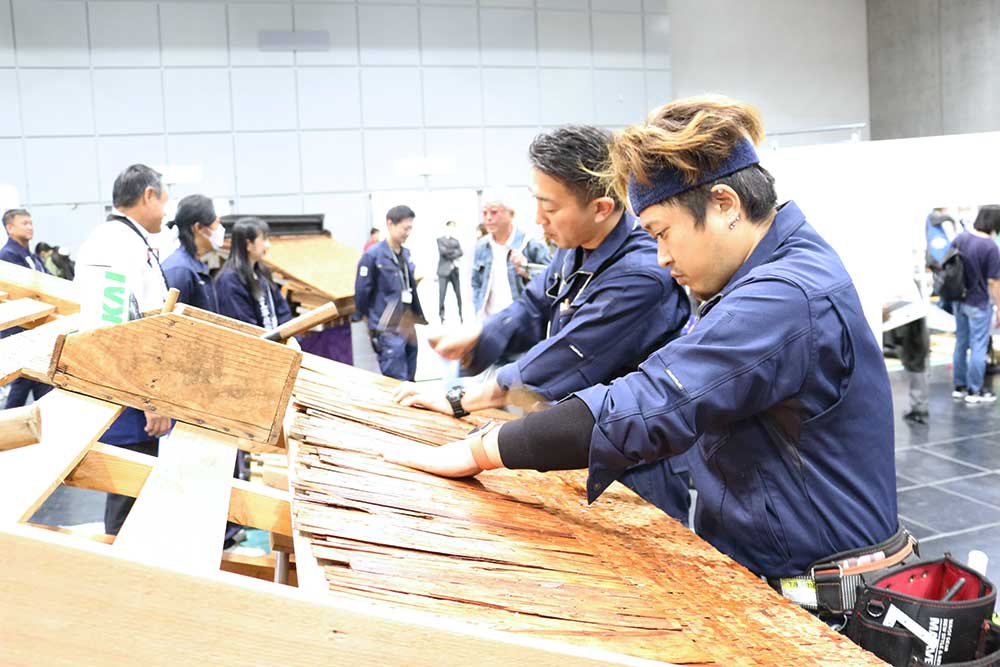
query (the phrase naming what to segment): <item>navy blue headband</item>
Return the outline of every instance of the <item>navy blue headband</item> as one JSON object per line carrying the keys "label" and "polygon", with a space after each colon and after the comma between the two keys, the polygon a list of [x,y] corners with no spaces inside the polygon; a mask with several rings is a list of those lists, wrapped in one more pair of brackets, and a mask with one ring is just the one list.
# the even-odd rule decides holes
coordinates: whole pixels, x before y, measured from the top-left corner
{"label": "navy blue headband", "polygon": [[693,185],[685,180],[681,172],[669,166],[658,172],[651,173],[649,186],[640,183],[630,174],[628,191],[629,202],[634,213],[638,215],[649,206],[657,204],[677,195],[759,163],[759,159],[752,142],[745,138],[737,144],[729,155],[715,171],[703,173]]}

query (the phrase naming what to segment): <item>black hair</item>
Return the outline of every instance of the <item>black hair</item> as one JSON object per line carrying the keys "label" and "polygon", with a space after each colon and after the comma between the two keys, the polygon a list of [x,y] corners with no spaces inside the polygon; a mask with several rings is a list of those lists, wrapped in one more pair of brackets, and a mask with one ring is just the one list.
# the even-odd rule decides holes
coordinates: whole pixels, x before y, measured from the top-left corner
{"label": "black hair", "polygon": [[609,190],[599,173],[607,168],[611,135],[608,131],[594,126],[578,125],[568,125],[536,136],[529,147],[529,156],[533,167],[548,176],[557,180],[570,190],[582,206],[600,197],[608,196],[613,199],[616,210],[622,206],[617,196]]}
{"label": "black hair", "polygon": [[194,225],[199,224],[205,227],[210,226],[217,218],[213,202],[209,197],[199,194],[191,194],[180,200],[174,219],[167,226],[177,226],[179,243],[192,258],[198,258],[194,234]]}
{"label": "black hair", "polygon": [[53,251],[55,249],[48,244],[44,242],[39,242],[35,245],[34,254],[39,255],[43,252]]}
{"label": "black hair", "polygon": [[974,229],[986,233],[1000,233],[1000,205],[983,205],[979,210],[976,218],[973,224]]}
{"label": "black hair", "polygon": [[766,169],[759,165],[752,165],[734,173],[677,195],[666,201],[677,203],[683,207],[693,216],[696,227],[702,227],[705,222],[707,209],[712,199],[712,188],[717,185],[727,185],[735,191],[751,222],[755,224],[763,222],[775,208],[777,201],[777,196],[774,184],[774,178]]}
{"label": "black hair", "polygon": [[133,164],[121,172],[115,180],[113,187],[112,201],[114,206],[119,209],[134,206],[140,201],[146,189],[151,188],[159,195],[163,193],[162,174],[143,164]]}
{"label": "black hair", "polygon": [[261,236],[268,236],[270,232],[268,223],[259,218],[250,217],[237,220],[231,229],[230,246],[230,253],[222,269],[232,269],[255,300],[260,297],[260,283],[254,275],[263,276],[267,282],[272,282],[270,271],[262,263],[258,263],[255,267],[249,257],[246,246],[248,242],[252,242]]}
{"label": "black hair", "polygon": [[67,280],[73,280],[75,276],[75,262],[69,257],[68,253],[64,254],[59,245],[52,248],[53,252],[51,257],[52,263],[63,273],[62,277]]}
{"label": "black hair", "polygon": [[409,207],[405,205],[398,205],[390,209],[386,214],[386,219],[392,224],[398,224],[406,219],[411,219],[416,217],[415,212]]}
{"label": "black hair", "polygon": [[30,213],[26,209],[20,208],[14,208],[6,210],[3,214],[2,219],[4,227],[9,226],[17,216],[30,216]]}
{"label": "black hair", "polygon": [[373,235],[379,234],[379,229],[375,227],[371,227],[369,235],[371,236],[375,236]]}

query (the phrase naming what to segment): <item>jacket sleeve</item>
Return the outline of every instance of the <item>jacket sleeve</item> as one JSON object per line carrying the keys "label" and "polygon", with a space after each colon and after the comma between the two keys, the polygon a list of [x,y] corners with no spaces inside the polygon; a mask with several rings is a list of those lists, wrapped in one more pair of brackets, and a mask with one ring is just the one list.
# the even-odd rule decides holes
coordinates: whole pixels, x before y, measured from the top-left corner
{"label": "jacket sleeve", "polygon": [[482,273],[477,268],[480,252],[481,254],[480,246],[477,242],[474,253],[471,281],[471,286],[474,294],[481,289],[483,278]]}
{"label": "jacket sleeve", "polygon": [[497,375],[497,382],[505,389],[526,388],[547,401],[558,400],[598,382],[610,380],[617,371],[630,362],[635,363],[637,351],[648,345],[648,327],[655,326],[670,327],[672,323],[656,321],[650,316],[662,312],[660,305],[665,298],[677,299],[677,290],[665,295],[664,281],[646,273],[629,273],[617,277],[589,295],[588,299],[573,312],[570,320],[556,335],[538,342],[520,359],[501,368]]}
{"label": "jacket sleeve", "polygon": [[248,290],[239,279],[235,272],[223,270],[219,275],[216,281],[216,287],[220,313],[225,316],[258,326],[262,325],[258,307]]}
{"label": "jacket sleeve", "polygon": [[574,394],[586,402],[596,422],[591,435],[588,496],[591,502],[628,468],[683,453],[704,434],[724,429],[727,425],[749,417],[799,393],[811,370],[813,345],[808,302],[799,287],[780,280],[757,281],[735,291],[708,312],[689,334],[675,339],[651,355],[638,370],[612,382],[609,386],[597,385]]}
{"label": "jacket sleeve", "polygon": [[487,319],[469,365],[463,369],[463,374],[468,375],[478,374],[497,361],[505,352],[510,353],[523,352],[543,339],[551,310],[551,301],[544,292],[548,277],[548,271],[533,278],[522,293],[511,305]]}
{"label": "jacket sleeve", "polygon": [[355,286],[355,311],[351,316],[351,321],[359,321],[368,316],[374,290],[377,283],[377,279],[375,262],[372,254],[366,252],[361,258],[358,265]]}
{"label": "jacket sleeve", "polygon": [[456,241],[452,245],[452,256],[449,258],[453,260],[460,258],[464,255],[460,242]]}
{"label": "jacket sleeve", "polygon": [[167,280],[167,284],[168,288],[176,288],[180,293],[178,300],[181,303],[190,304],[194,290],[194,279],[193,274],[190,270],[177,266],[163,269]]}
{"label": "jacket sleeve", "polygon": [[531,264],[548,265],[551,261],[551,257],[548,248],[545,243],[537,239],[530,239],[526,245],[525,250],[525,256]]}
{"label": "jacket sleeve", "polygon": [[272,283],[270,287],[272,298],[275,308],[275,314],[279,325],[283,324],[292,318],[291,308],[287,300],[281,292],[280,288],[276,285]]}

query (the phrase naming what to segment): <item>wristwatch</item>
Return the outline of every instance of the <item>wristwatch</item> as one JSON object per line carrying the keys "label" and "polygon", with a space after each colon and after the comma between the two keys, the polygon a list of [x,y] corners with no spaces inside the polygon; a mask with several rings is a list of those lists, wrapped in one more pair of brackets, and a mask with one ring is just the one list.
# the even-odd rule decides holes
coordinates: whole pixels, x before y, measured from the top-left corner
{"label": "wristwatch", "polygon": [[465,393],[464,388],[457,386],[452,388],[447,392],[446,397],[451,406],[454,417],[459,418],[464,417],[470,413],[462,406],[461,400]]}

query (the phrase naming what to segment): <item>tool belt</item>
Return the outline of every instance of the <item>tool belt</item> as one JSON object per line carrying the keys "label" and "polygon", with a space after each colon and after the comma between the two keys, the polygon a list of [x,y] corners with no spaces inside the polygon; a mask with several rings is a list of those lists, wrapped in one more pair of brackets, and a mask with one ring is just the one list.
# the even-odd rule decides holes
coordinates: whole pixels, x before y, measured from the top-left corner
{"label": "tool belt", "polygon": [[965,665],[969,667],[993,667],[1000,664],[997,629],[990,621],[997,595],[994,585],[982,575],[946,555],[943,559],[921,562],[897,569],[860,589],[846,632],[851,640],[896,667],[921,667],[925,665]]}
{"label": "tool belt", "polygon": [[915,552],[919,555],[916,539],[904,528],[900,528],[893,536],[881,543],[868,547],[842,552],[820,560],[811,565],[807,574],[801,576],[768,580],[769,585],[785,597],[811,611],[844,614],[854,609],[858,587],[866,580],[872,580],[883,575],[889,570],[900,565]]}

